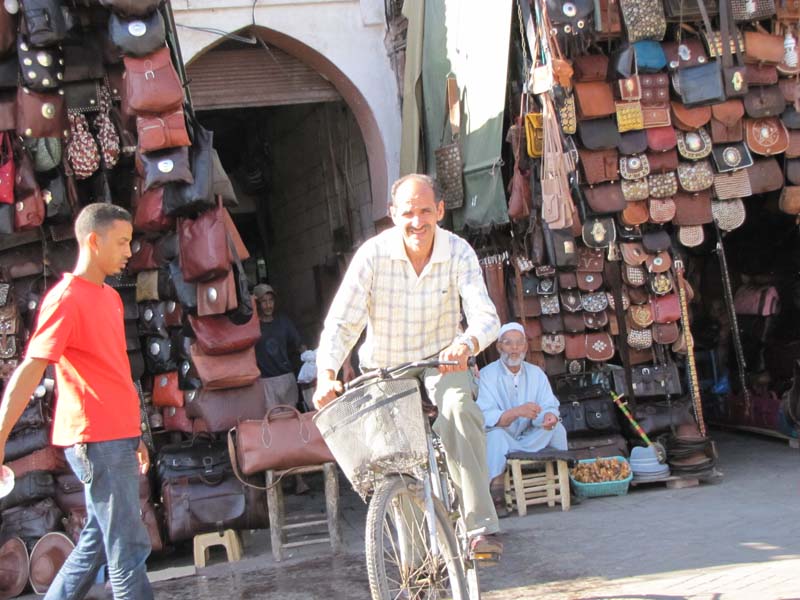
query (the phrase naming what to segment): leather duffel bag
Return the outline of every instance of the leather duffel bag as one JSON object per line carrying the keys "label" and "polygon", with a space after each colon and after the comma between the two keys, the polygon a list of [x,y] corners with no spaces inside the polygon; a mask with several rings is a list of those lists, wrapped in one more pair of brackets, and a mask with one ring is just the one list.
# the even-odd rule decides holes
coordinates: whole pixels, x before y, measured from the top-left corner
{"label": "leather duffel bag", "polygon": [[242,484],[230,475],[212,486],[200,481],[192,481],[185,479],[175,479],[162,484],[161,496],[169,539],[174,543],[189,539],[200,533],[240,528],[242,521],[246,514],[246,498]]}
{"label": "leather duffel bag", "polygon": [[316,411],[301,413],[295,408],[288,405],[279,405],[272,408],[262,420],[254,420],[242,421],[228,433],[229,450],[234,466],[246,475],[269,470],[282,470],[336,461],[312,419]]}
{"label": "leather duffel bag", "polygon": [[33,471],[15,480],[15,485],[10,494],[0,501],[0,511],[4,511],[17,506],[34,502],[45,498],[52,497],[55,493],[55,482],[52,474],[41,471]]}
{"label": "leather duffel bag", "polygon": [[19,506],[3,511],[0,515],[1,522],[0,527],[0,539],[5,539],[16,536],[28,541],[37,540],[50,532],[60,529],[62,514],[52,498],[47,498],[33,504]]}

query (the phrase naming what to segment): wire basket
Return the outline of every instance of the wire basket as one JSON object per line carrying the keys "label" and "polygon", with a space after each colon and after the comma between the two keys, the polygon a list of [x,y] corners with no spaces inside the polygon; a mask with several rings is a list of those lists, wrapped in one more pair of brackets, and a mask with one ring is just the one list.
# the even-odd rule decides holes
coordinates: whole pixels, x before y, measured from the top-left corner
{"label": "wire basket", "polygon": [[427,447],[425,423],[422,411],[422,402],[418,380],[411,378],[376,381],[347,392],[319,411],[313,419],[340,467],[356,491],[365,498],[373,489],[375,482],[392,473],[411,473],[427,460]]}

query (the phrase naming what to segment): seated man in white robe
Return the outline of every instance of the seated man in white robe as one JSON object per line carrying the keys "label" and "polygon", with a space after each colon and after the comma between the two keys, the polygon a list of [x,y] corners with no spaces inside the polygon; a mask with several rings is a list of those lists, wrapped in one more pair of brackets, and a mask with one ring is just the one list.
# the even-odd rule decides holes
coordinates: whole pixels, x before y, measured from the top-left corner
{"label": "seated man in white robe", "polygon": [[553,393],[546,374],[537,366],[524,361],[527,350],[527,339],[522,325],[513,322],[502,326],[497,342],[500,359],[489,364],[480,371],[479,390],[477,402],[484,415],[487,432],[487,454],[491,494],[499,516],[507,514],[504,497],[504,476],[507,453],[519,451],[534,452],[547,448],[558,450],[568,450],[566,431],[559,419],[559,402]]}

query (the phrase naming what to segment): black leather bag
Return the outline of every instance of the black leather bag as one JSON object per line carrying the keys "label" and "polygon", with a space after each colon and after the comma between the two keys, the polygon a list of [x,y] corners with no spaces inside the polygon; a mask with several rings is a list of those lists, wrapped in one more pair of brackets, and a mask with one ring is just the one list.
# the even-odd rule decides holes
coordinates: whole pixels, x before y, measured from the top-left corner
{"label": "black leather bag", "polygon": [[43,47],[52,46],[59,43],[65,38],[67,31],[67,26],[62,9],[62,2],[58,0],[24,0],[21,4],[22,23],[20,29],[27,37],[32,46]]}
{"label": "black leather bag", "polygon": [[143,376],[145,372],[145,363],[142,352],[139,350],[132,350],[127,352],[131,370],[131,376],[134,381],[140,380]]}
{"label": "black leather bag", "polygon": [[226,442],[200,437],[192,440],[163,446],[158,455],[156,463],[157,473],[162,484],[175,480],[187,479],[191,481],[206,482],[211,484],[220,482],[227,475],[233,473]]}
{"label": "black leather bag", "polygon": [[178,300],[186,312],[194,313],[197,309],[197,284],[192,282],[185,282],[178,260],[177,258],[170,262],[168,266],[172,282],[175,289],[175,294]]}
{"label": "black leather bag", "polygon": [[177,147],[145,153],[137,152],[136,159],[140,174],[144,177],[143,191],[160,186],[166,186],[164,195],[166,200],[166,191],[179,184],[191,184],[194,180],[192,167],[190,163],[188,147]]}
{"label": "black leather bag", "polygon": [[33,91],[42,92],[51,92],[59,88],[62,84],[64,72],[64,55],[59,45],[44,49],[35,47],[21,34],[18,38],[17,48],[19,67],[24,85]]}
{"label": "black leather bag", "polygon": [[216,206],[213,190],[213,132],[203,128],[197,121],[190,120],[193,133],[191,152],[191,169],[194,176],[194,182],[167,186],[164,191],[163,208],[166,215],[173,216],[186,216],[195,217],[198,213]]}
{"label": "black leather bag", "polygon": [[156,11],[148,16],[139,18],[127,18],[112,12],[109,21],[109,38],[125,55],[140,57],[150,54],[163,46],[165,42],[165,24],[160,12]]}
{"label": "black leather bag", "polygon": [[146,337],[142,353],[144,357],[147,370],[154,374],[166,373],[177,370],[177,365],[173,357],[171,341],[167,338],[157,337]]}
{"label": "black leather bag", "polygon": [[52,498],[55,494],[55,480],[51,473],[43,471],[32,471],[24,475],[15,481],[15,485],[10,494],[0,501],[0,511],[5,511],[11,508],[25,504],[29,504],[45,498]]}
{"label": "black leather bag", "polygon": [[[670,396],[682,396],[682,384],[677,367],[673,362],[668,364],[638,365],[631,367],[632,386],[637,399]],[[626,389],[625,369],[616,369],[612,372],[613,376],[614,386],[618,393],[623,393]]]}
{"label": "black leather bag", "polygon": [[46,447],[49,443],[49,438],[48,431],[43,428],[35,428],[31,429],[26,429],[10,437],[6,443],[5,448],[5,460],[12,461],[27,455],[35,451]]}
{"label": "black leather bag", "polygon": [[31,505],[22,505],[3,511],[0,515],[1,522],[0,527],[0,539],[7,539],[14,536],[20,537],[24,540],[32,542],[41,538],[48,532],[60,530],[62,514],[52,498],[47,498]]}
{"label": "black leather bag", "polygon": [[678,74],[681,102],[687,107],[705,106],[724,102],[726,98],[722,74],[722,67],[719,62],[711,60],[705,64],[679,68]]}
{"label": "black leather bag", "polygon": [[[636,402],[632,411],[635,419],[647,435],[656,435],[667,432],[681,425],[695,423],[691,401],[688,397],[674,400],[660,400],[644,402]],[[635,437],[636,433],[631,430],[631,434]]]}
{"label": "black leather bag", "polygon": [[200,533],[241,528],[247,509],[246,497],[242,484],[232,475],[211,486],[202,482],[179,479],[167,482],[162,487],[162,499],[169,538],[174,543],[189,539]]}
{"label": "black leather bag", "polygon": [[163,302],[153,301],[149,301],[139,303],[139,316],[138,327],[139,335],[144,337],[149,336],[154,336],[164,338],[169,337],[166,326],[165,319],[165,306]]}
{"label": "black leather bag", "polygon": [[582,401],[562,402],[559,409],[564,427],[567,431],[568,436],[579,436],[596,435],[619,432],[619,423],[616,412],[618,410],[609,396],[599,397]]}

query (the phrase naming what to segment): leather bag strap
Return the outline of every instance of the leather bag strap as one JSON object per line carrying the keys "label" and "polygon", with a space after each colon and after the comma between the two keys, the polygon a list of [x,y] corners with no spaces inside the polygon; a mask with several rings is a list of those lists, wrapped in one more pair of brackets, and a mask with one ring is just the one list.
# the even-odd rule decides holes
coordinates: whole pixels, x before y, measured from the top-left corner
{"label": "leather bag strap", "polygon": [[[681,312],[681,318],[683,325],[683,332],[687,348],[687,367],[689,374],[689,383],[690,393],[694,408],[695,417],[701,434],[705,437],[707,432],[704,420],[701,394],[695,359],[693,338],[690,332],[689,315],[687,298],[685,285],[683,264],[681,260],[677,259],[673,262],[676,271]],[[672,413],[670,410],[670,415],[672,418]]]}

